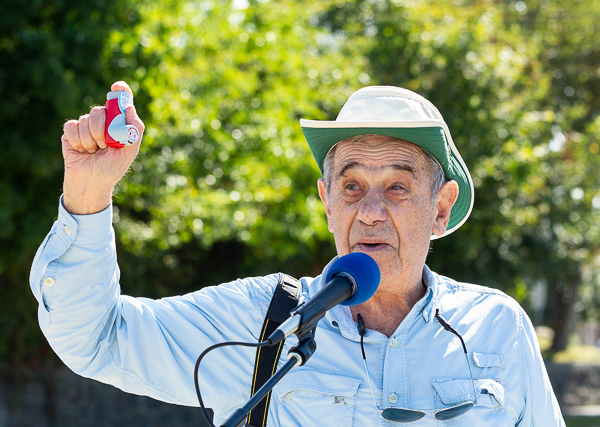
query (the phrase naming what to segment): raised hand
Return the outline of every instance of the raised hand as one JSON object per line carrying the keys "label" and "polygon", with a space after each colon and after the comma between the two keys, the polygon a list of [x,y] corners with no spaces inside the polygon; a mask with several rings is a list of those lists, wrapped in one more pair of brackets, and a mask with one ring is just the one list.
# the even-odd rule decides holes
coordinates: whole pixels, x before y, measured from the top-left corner
{"label": "raised hand", "polygon": [[[113,188],[122,177],[138,154],[141,137],[137,143],[119,149],[108,147],[105,142],[105,124],[106,118],[105,107],[93,107],[90,114],[83,115],[79,119],[66,122],[63,129],[64,133],[61,139],[65,168],[64,182],[63,187],[65,208],[72,214],[89,214],[98,212],[106,208],[111,202]],[[126,122],[135,126],[143,136],[144,126],[133,105],[126,109]],[[128,84],[122,81],[114,83],[111,87],[112,91],[123,90],[133,95]]]}

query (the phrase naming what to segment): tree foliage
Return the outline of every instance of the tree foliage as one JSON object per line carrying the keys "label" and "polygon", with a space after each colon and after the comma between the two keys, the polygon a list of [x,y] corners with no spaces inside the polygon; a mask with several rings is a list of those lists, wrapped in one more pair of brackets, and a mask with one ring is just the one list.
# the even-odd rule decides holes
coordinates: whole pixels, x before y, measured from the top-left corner
{"label": "tree foliage", "polygon": [[0,172],[0,281],[3,290],[2,307],[0,314],[0,359],[22,360],[24,354],[35,354],[39,345],[40,331],[37,325],[36,304],[26,289],[29,268],[36,250],[56,215],[57,202],[61,192],[62,164],[60,140],[63,122],[86,112],[91,104],[100,101],[111,80],[103,54],[106,39],[110,33],[132,23],[127,2],[104,0],[81,2],[69,0],[38,0],[30,1],[8,0],[3,2],[3,12],[0,18],[0,122],[2,168]]}
{"label": "tree foliage", "polygon": [[115,200],[115,219],[124,292],[153,297],[186,292],[236,277],[282,271],[297,275],[316,275],[335,253],[315,186],[319,175],[298,123],[299,118],[334,119],[347,97],[358,88],[372,83],[403,86],[423,94],[440,109],[473,176],[476,188],[474,213],[459,231],[434,243],[428,264],[445,275],[504,289],[527,306],[528,289],[540,281],[547,283],[554,299],[546,314],[565,338],[569,312],[596,316],[600,199],[598,183],[600,46],[597,29],[600,6],[577,0],[517,2],[467,1],[332,0],[320,1],[193,0],[73,2],[38,1],[34,6],[12,0],[0,22],[0,78],[4,101],[0,116],[5,164],[0,180],[0,241],[0,277],[9,297],[0,316],[0,357],[7,359],[11,346],[21,354],[34,354],[39,336],[35,319],[35,304],[24,286],[33,254],[55,215],[62,173],[59,143],[63,120],[85,113],[91,104],[101,104],[112,80],[126,79],[133,87],[137,109],[147,126],[139,157],[119,186]]}

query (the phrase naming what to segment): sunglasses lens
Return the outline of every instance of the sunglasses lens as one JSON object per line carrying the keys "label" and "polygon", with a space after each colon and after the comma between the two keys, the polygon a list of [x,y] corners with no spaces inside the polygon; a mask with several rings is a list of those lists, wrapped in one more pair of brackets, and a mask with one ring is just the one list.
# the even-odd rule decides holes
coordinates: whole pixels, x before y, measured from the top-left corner
{"label": "sunglasses lens", "polygon": [[469,411],[473,406],[473,401],[465,404],[458,406],[438,411],[435,415],[435,418],[442,421],[452,419],[457,417]]}
{"label": "sunglasses lens", "polygon": [[400,422],[410,422],[418,420],[425,416],[425,412],[421,411],[404,409],[394,408],[385,408],[382,414],[383,418],[389,421]]}

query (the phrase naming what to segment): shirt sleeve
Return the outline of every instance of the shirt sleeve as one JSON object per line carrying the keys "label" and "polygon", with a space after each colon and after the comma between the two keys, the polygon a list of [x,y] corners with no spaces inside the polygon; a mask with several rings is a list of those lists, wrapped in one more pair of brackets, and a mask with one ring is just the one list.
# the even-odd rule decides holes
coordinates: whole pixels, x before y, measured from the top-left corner
{"label": "shirt sleeve", "polygon": [[[267,309],[278,279],[277,275],[239,280],[180,296],[154,300],[121,295],[112,221],[112,207],[94,215],[70,215],[60,203],[58,219],[37,252],[31,270],[30,285],[39,304],[38,315],[40,326],[49,343],[65,364],[78,374],[111,384],[125,391],[173,403],[191,406],[198,405],[194,385],[193,373],[196,360],[200,353],[212,344],[225,341],[256,341]],[[223,347],[209,354],[202,362],[199,374],[203,401],[217,413],[228,412],[244,403],[249,396],[256,349],[244,347]]]}
{"label": "shirt sleeve", "polygon": [[557,400],[554,393],[547,373],[533,325],[524,310],[520,309],[522,322],[520,334],[521,358],[521,376],[523,385],[524,403],[524,408],[520,418],[516,425],[520,427],[552,427],[557,426],[564,427],[565,423]]}

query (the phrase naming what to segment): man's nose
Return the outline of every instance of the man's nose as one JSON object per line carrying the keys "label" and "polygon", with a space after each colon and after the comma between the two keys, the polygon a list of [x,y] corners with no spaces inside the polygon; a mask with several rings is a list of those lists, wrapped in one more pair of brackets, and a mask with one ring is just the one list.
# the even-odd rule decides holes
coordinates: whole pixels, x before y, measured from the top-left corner
{"label": "man's nose", "polygon": [[358,214],[358,219],[366,225],[373,225],[378,222],[385,221],[388,217],[382,195],[378,193],[375,189],[370,189],[364,197],[360,206]]}

